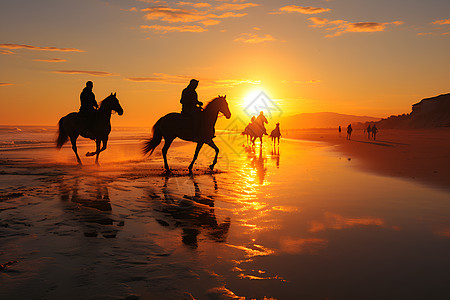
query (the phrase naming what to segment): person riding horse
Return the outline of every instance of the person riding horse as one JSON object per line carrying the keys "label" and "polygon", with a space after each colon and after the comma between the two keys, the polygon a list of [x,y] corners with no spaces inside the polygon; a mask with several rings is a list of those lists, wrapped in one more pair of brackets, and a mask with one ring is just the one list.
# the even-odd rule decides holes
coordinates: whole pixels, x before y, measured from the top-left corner
{"label": "person riding horse", "polygon": [[198,96],[196,91],[199,81],[195,79],[192,79],[189,84],[182,92],[180,103],[182,104],[182,108],[181,115],[192,121],[193,139],[196,140],[200,136],[199,132],[200,114],[201,110],[202,112],[202,107],[203,103],[198,100]]}
{"label": "person riding horse", "polygon": [[98,103],[95,99],[95,95],[92,90],[93,90],[93,81],[87,81],[85,87],[80,95],[80,101],[81,105],[78,113],[80,117],[85,119],[86,128],[85,131],[88,138],[93,138],[92,129],[95,120],[98,107]]}
{"label": "person riding horse", "polygon": [[255,122],[258,127],[258,128],[263,135],[267,135],[267,133],[266,129],[264,125],[264,123],[268,124],[268,120],[267,119],[264,115],[263,111],[261,111],[257,118]]}

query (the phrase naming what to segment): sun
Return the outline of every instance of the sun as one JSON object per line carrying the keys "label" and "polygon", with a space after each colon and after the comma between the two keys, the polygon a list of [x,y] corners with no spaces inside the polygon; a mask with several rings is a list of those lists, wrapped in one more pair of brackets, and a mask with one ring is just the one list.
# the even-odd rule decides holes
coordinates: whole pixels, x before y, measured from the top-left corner
{"label": "sun", "polygon": [[254,89],[250,91],[243,97],[243,99],[241,105],[243,109],[250,107],[253,103],[258,100],[259,99],[257,99],[260,94],[267,91],[265,91],[261,89]]}

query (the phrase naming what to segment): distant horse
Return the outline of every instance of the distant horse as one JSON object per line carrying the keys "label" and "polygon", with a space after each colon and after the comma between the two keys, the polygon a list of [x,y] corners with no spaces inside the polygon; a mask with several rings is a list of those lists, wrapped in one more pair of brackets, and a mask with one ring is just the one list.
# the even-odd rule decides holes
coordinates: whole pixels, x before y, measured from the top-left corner
{"label": "distant horse", "polygon": [[353,130],[351,124],[349,124],[347,128],[347,139],[349,140],[351,139],[351,135]]}
{"label": "distant horse", "polygon": [[275,140],[277,140],[278,144],[279,144],[281,136],[280,127],[279,128],[279,123],[277,123],[275,129],[271,131],[270,137],[271,137],[273,143],[275,144]]}
{"label": "distant horse", "polygon": [[[92,156],[97,155],[94,163],[98,164],[99,153],[106,149],[108,137],[111,130],[111,125],[110,120],[112,111],[116,111],[119,115],[123,115],[123,110],[116,97],[116,93],[111,94],[102,101],[101,100],[99,108],[96,114],[96,118],[91,131],[94,137],[96,144],[96,152],[87,152],[85,156]],[[59,120],[58,137],[56,141],[56,147],[58,150],[70,139],[74,153],[75,153],[78,162],[81,166],[82,163],[77,151],[76,141],[79,135],[87,138],[85,135],[85,120],[79,117],[78,113],[72,112]],[[101,142],[103,145],[101,149],[100,148]]]}
{"label": "distant horse", "polygon": [[205,143],[215,150],[215,156],[213,162],[209,167],[212,171],[217,161],[219,149],[213,141],[215,131],[214,127],[218,117],[219,112],[223,113],[228,120],[232,116],[226,100],[226,96],[218,96],[209,102],[199,114],[200,118],[199,123],[199,133],[198,139],[194,140],[194,135],[192,121],[179,113],[170,113],[160,118],[153,126],[153,136],[144,143],[144,154],[150,153],[151,155],[155,149],[161,142],[164,137],[164,144],[162,151],[164,162],[164,168],[167,173],[171,173],[167,160],[167,153],[170,146],[174,139],[179,138],[188,141],[196,142],[197,144],[193,159],[188,168],[190,174],[200,150]]}

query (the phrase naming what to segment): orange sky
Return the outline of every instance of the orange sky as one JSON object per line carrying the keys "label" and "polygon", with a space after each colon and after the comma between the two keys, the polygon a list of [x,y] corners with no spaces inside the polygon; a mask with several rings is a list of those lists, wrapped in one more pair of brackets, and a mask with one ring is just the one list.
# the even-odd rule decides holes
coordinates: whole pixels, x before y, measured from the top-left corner
{"label": "orange sky", "polygon": [[57,1],[7,0],[0,3],[0,125],[53,125],[65,114],[78,110],[80,93],[86,81],[92,80],[98,101],[104,98],[111,92],[116,92],[125,112],[122,117],[113,116],[113,124],[120,126],[151,126],[161,115],[180,110],[179,98],[182,90],[192,77],[200,80],[198,91],[200,100],[207,101],[218,95],[226,94],[233,114],[238,116],[257,93],[263,91],[277,104],[284,115],[325,111],[381,117],[409,112],[412,104],[423,98],[449,92],[450,4],[449,0],[397,0],[393,1],[345,0],[275,1],[208,0],[200,1],[112,0]]}

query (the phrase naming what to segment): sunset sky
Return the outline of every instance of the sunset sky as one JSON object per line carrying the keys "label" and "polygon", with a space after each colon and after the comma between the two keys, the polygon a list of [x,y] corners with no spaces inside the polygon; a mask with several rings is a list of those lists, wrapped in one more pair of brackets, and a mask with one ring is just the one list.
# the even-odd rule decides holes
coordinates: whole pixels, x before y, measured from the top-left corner
{"label": "sunset sky", "polygon": [[181,92],[192,77],[200,80],[198,91],[200,100],[206,102],[216,96],[226,94],[232,112],[238,114],[257,92],[264,91],[277,104],[286,116],[306,112],[333,112],[381,117],[409,112],[412,104],[423,98],[450,92],[450,0],[311,0],[307,1],[217,0],[185,1],[121,0],[2,0],[0,4],[0,125],[55,125],[59,118],[79,108],[79,95],[87,80],[93,80],[97,101],[115,91],[125,111],[122,117],[114,116],[113,124],[121,126],[150,126],[163,114],[181,109],[179,102]]}

